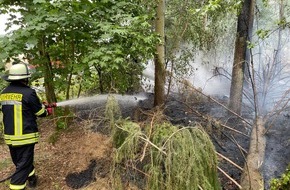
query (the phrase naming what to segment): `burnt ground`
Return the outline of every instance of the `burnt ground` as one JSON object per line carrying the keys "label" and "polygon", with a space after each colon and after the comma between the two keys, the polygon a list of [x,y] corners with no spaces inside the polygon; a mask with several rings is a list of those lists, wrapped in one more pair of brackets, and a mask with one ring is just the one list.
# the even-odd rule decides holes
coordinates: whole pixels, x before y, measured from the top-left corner
{"label": "burnt ground", "polygon": [[[283,111],[280,115],[272,117],[266,124],[267,131],[266,136],[267,142],[265,158],[264,162],[263,169],[264,176],[267,181],[274,177],[280,177],[286,169],[290,162],[290,121],[289,108]],[[266,188],[270,188],[268,184],[266,184]]]}
{"label": "burnt ground", "polygon": [[[111,186],[110,171],[112,163],[111,155],[113,150],[109,133],[109,129],[103,125],[103,119],[102,114],[105,108],[104,104],[99,102],[95,102],[87,105],[79,105],[75,107],[76,117],[71,123],[69,128],[61,132],[55,130],[58,117],[41,119],[40,123],[41,141],[36,147],[35,163],[39,179],[39,185],[37,189],[41,190],[45,189],[52,190],[90,189],[95,190],[111,190]],[[246,123],[251,123],[253,118],[251,109],[245,106],[242,116],[246,122],[227,112],[224,108],[208,98],[184,97],[177,95],[172,95],[167,100],[164,113],[173,124],[181,126],[185,126],[194,125],[195,121],[201,123],[210,136],[218,152],[243,168],[244,160],[249,144],[250,127]],[[267,139],[267,143],[265,161],[263,167],[263,172],[267,183],[272,177],[279,177],[283,172],[290,161],[289,134],[290,133],[289,126],[290,118],[286,111],[266,124],[271,127],[266,135]],[[153,94],[147,94],[148,99],[140,100],[137,104],[126,101],[119,101],[123,117],[140,118],[135,112],[137,109],[148,110],[153,107]],[[10,160],[9,153],[6,146],[0,144],[0,176],[6,176],[13,171],[13,166]],[[133,171],[125,174],[124,183],[124,189],[142,189],[142,183],[139,184],[129,183],[135,180],[142,182],[144,175],[139,172]],[[241,172],[238,168],[221,158],[219,158],[219,167],[227,173],[230,177],[239,182],[241,176]],[[219,173],[220,180],[224,190],[234,190],[238,189],[235,184],[221,173]],[[227,97],[219,97],[215,97],[222,104],[226,105],[228,100]],[[242,133],[242,134],[230,130],[219,124],[219,122]],[[0,189],[7,190],[7,182],[0,184]],[[265,189],[269,189],[267,184]]]}

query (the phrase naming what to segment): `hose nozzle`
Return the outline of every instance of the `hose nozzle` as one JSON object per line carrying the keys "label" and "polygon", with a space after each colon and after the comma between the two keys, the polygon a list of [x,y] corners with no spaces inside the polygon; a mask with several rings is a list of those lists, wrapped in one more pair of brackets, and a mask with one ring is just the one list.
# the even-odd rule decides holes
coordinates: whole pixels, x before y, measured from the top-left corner
{"label": "hose nozzle", "polygon": [[43,103],[46,109],[47,108],[52,108],[57,107],[57,103],[54,102],[49,104],[50,103],[44,102]]}

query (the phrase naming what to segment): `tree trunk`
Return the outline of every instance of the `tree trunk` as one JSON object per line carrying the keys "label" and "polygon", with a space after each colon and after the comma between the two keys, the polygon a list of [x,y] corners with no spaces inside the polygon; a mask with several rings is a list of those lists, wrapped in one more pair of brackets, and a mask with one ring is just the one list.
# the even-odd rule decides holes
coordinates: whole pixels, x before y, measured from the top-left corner
{"label": "tree trunk", "polygon": [[[281,40],[282,42],[282,32],[285,27],[285,25],[283,25],[279,27],[278,34],[277,48],[275,54],[274,53],[274,58],[275,70],[278,75],[278,77],[281,76],[277,73],[280,73],[282,69],[282,65],[281,60],[282,60],[281,55],[282,45]],[[284,10],[285,5],[284,4],[284,0],[280,0],[279,7],[279,20],[280,22],[284,22],[285,21]]]}
{"label": "tree trunk", "polygon": [[104,83],[103,76],[103,75],[101,67],[95,66],[94,66],[97,71],[99,78],[98,82],[99,80],[99,89],[101,94],[105,93],[104,92],[104,88],[103,81]]}
{"label": "tree trunk", "polygon": [[250,35],[252,30],[253,24],[254,12],[255,0],[245,0],[243,4],[242,10],[239,16],[238,15],[237,32],[235,46],[234,61],[232,71],[232,77],[230,93],[230,97],[229,108],[233,111],[240,115],[241,111],[243,91],[244,76],[245,64],[247,48],[247,41],[250,41]]}
{"label": "tree trunk", "polygon": [[257,190],[264,189],[264,182],[262,174],[260,172],[260,166],[261,168],[263,161],[264,163],[264,158],[266,145],[266,141],[264,135],[264,131],[265,131],[263,119],[264,118],[258,117],[255,122],[255,124],[253,127],[251,135],[249,153],[248,151],[246,166],[245,164],[243,175],[242,173],[241,184],[242,188],[246,190]]}
{"label": "tree trunk", "polygon": [[39,42],[39,53],[43,60],[43,64],[44,70],[43,69],[44,75],[44,82],[46,97],[48,103],[57,102],[56,97],[54,89],[53,80],[53,76],[51,62],[49,54],[46,52],[45,41],[44,37],[42,37]]}
{"label": "tree trunk", "polygon": [[156,53],[154,61],[155,61],[155,79],[154,94],[155,92],[154,99],[154,106],[161,106],[164,104],[165,98],[165,47],[165,33],[164,28],[165,18],[165,0],[158,0],[158,5],[156,10],[157,14],[157,17],[155,22],[156,26],[156,31],[159,35],[161,39],[161,43],[157,45],[156,49]]}

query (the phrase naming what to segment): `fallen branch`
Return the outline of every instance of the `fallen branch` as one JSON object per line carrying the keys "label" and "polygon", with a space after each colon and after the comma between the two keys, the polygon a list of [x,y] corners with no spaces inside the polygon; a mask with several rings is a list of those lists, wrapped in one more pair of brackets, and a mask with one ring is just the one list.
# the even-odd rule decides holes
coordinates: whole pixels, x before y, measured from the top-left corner
{"label": "fallen branch", "polygon": [[[150,128],[149,135],[148,139],[150,139],[151,136],[154,123],[155,114],[154,114],[151,120],[150,124]],[[145,146],[144,146],[142,155],[140,159],[141,163],[142,162],[145,156],[147,147],[148,147],[148,143],[150,142],[146,141]]]}
{"label": "fallen branch", "polygon": [[224,171],[220,168],[218,166],[217,169],[221,172],[230,180],[240,189],[242,189],[241,185],[238,183],[232,178]]}
{"label": "fallen branch", "polygon": [[161,152],[165,155],[166,155],[168,154],[153,143],[147,138],[145,138],[141,136],[139,136],[139,138],[145,141],[146,142],[147,142],[152,146]]}
{"label": "fallen branch", "polygon": [[226,134],[223,132],[222,131],[223,135],[224,135],[230,140],[241,150],[245,153],[248,154],[248,153],[244,148],[239,145],[237,141],[236,142],[234,138],[232,134],[230,138],[227,134]]}
{"label": "fallen branch", "polygon": [[216,153],[216,154],[230,163],[242,171],[243,171],[243,168],[238,165],[228,158],[217,152]]}
{"label": "fallen branch", "polygon": [[204,93],[193,86],[192,85],[188,85],[188,83],[180,80],[175,77],[174,77],[178,82],[183,84],[184,85],[185,85],[190,88],[206,97],[212,101],[219,105],[228,111],[242,120],[250,126],[252,126],[252,124],[238,114],[233,111],[226,106],[216,100],[210,96],[205,94]]}
{"label": "fallen branch", "polygon": [[[145,135],[143,135],[147,138],[142,137],[144,136],[138,135],[139,138],[144,141],[148,143],[155,148],[164,154],[167,155],[167,153],[161,149],[149,140],[149,138]],[[116,127],[122,130],[127,131],[117,125],[116,123],[115,125]],[[129,132],[128,130],[127,132]]]}
{"label": "fallen branch", "polygon": [[222,124],[220,124],[221,126],[226,128],[232,131],[242,135],[246,137],[250,137],[249,136],[241,132],[226,125]]}
{"label": "fallen branch", "polygon": [[[198,112],[199,111],[193,109],[192,107],[185,103],[181,101],[177,100],[175,100],[183,104],[187,107],[193,112],[198,115],[198,116],[203,118],[204,119],[208,121],[209,120],[208,117],[210,116],[205,117],[207,116],[203,116],[206,114],[202,114]],[[224,124],[220,124],[216,119],[212,118],[210,119],[212,120],[217,123],[218,123],[223,127],[224,127],[232,131],[242,135],[246,137],[250,137],[249,136],[239,131],[228,126]]]}

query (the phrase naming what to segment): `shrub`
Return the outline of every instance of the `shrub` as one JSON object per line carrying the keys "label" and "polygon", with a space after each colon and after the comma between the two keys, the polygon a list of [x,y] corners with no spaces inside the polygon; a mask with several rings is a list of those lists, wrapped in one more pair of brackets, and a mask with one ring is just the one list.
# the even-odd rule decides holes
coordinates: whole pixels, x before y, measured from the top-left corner
{"label": "shrub", "polygon": [[270,189],[273,190],[289,190],[290,188],[290,166],[289,164],[286,170],[282,175],[280,178],[272,179],[270,182]]}

